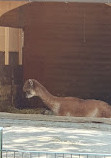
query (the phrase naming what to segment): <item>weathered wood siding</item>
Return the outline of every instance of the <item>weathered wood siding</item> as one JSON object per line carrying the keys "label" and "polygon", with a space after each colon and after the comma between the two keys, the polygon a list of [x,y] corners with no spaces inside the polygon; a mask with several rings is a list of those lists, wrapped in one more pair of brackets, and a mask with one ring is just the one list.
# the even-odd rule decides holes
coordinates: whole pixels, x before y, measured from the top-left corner
{"label": "weathered wood siding", "polygon": [[22,94],[23,78],[23,67],[19,65],[18,66],[17,56],[15,55],[19,54],[17,52],[13,53],[10,52],[10,56],[9,61],[10,65],[5,65],[5,61],[4,52],[0,52],[0,111],[5,111],[5,113],[8,109],[8,107],[12,106],[17,107],[21,107],[21,105],[23,105],[22,99],[23,95]]}
{"label": "weathered wood siding", "polygon": [[100,99],[111,102],[110,95],[111,97],[111,7],[105,4],[92,4],[70,3],[31,3],[29,8],[28,6],[25,13],[25,18],[26,26],[24,29],[25,36],[24,55],[24,79],[30,78],[34,78],[38,79],[41,83],[45,85],[50,92],[56,95],[71,96],[75,96],[83,98],[91,98]]}
{"label": "weathered wood siding", "polygon": [[107,101],[111,103],[111,7],[106,4],[96,3],[74,3],[52,2],[33,2],[17,8],[9,12],[1,17],[0,24],[6,25],[14,27],[22,27],[24,30],[24,45],[23,54],[24,80],[30,78],[34,78],[40,81],[44,85],[45,85],[50,92],[55,95],[71,96],[75,96],[83,98],[90,98],[101,99]]}

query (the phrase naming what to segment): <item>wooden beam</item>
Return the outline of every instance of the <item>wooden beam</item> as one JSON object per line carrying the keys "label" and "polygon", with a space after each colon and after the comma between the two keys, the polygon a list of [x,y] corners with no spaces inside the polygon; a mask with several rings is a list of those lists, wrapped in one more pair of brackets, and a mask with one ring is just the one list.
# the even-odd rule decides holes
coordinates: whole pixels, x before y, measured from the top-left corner
{"label": "wooden beam", "polygon": [[5,27],[5,65],[9,65],[9,27]]}

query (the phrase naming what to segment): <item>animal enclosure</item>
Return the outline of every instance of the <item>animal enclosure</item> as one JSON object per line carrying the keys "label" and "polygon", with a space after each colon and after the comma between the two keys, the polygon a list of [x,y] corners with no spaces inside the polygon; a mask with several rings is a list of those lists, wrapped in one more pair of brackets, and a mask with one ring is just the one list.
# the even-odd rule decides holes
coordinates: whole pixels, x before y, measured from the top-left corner
{"label": "animal enclosure", "polygon": [[[87,99],[89,98],[98,99],[111,103],[111,93],[110,95],[111,87],[110,83],[111,79],[111,41],[111,22],[110,18],[111,14],[111,8],[110,3],[84,3],[70,2],[66,3],[62,2],[32,2],[21,1],[17,2],[0,2],[2,8],[4,4],[10,6],[9,3],[13,3],[13,7],[6,11],[0,18],[0,26],[8,26],[18,28],[22,28],[24,32],[24,46],[22,50],[23,54],[23,79],[24,81],[29,78],[34,78],[41,82],[53,95],[62,96],[72,96]],[[38,105],[42,106],[43,104],[41,101],[38,103],[37,99],[33,98],[28,104],[37,107]],[[16,6],[14,9],[14,5]]]}

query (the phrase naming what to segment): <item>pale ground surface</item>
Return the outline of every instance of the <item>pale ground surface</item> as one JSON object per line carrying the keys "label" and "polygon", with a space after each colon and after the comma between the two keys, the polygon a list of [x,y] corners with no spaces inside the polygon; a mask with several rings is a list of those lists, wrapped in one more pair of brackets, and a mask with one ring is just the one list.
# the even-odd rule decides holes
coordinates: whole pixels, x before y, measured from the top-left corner
{"label": "pale ground surface", "polygon": [[[4,127],[3,132],[3,148],[6,149],[28,150],[46,151],[65,152],[82,152],[107,153],[111,153],[111,119],[107,119],[79,118],[74,118],[50,116],[40,115],[17,114],[16,114],[0,113],[0,127]],[[97,122],[95,123],[90,123],[92,122]],[[82,122],[80,123],[77,122]],[[101,122],[106,122],[104,123]]]}

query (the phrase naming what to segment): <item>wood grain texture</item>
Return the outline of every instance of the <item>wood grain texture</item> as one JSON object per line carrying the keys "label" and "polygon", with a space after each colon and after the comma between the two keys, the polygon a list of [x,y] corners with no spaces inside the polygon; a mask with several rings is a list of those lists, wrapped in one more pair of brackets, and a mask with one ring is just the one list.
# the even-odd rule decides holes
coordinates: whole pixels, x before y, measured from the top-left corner
{"label": "wood grain texture", "polygon": [[49,91],[56,95],[71,96],[76,96],[82,98],[90,98],[101,99],[106,101],[111,102],[110,97],[111,86],[110,82],[111,78],[111,23],[110,17],[111,13],[111,7],[104,4],[97,4],[67,3],[69,4],[61,3],[32,3],[27,10],[27,14],[25,14],[26,22],[25,20],[26,27],[24,28],[25,36],[24,59],[24,79],[31,78],[36,78],[46,86]]}
{"label": "wood grain texture", "polygon": [[82,98],[90,98],[101,99],[111,103],[110,95],[111,91],[111,46],[111,7],[106,4],[96,3],[74,3],[52,2],[33,2],[17,8],[4,14],[0,19],[0,24],[15,27],[22,27],[24,30],[25,43],[24,44],[23,54],[24,80],[30,78],[34,78],[40,81],[52,94],[60,96],[74,96]]}

